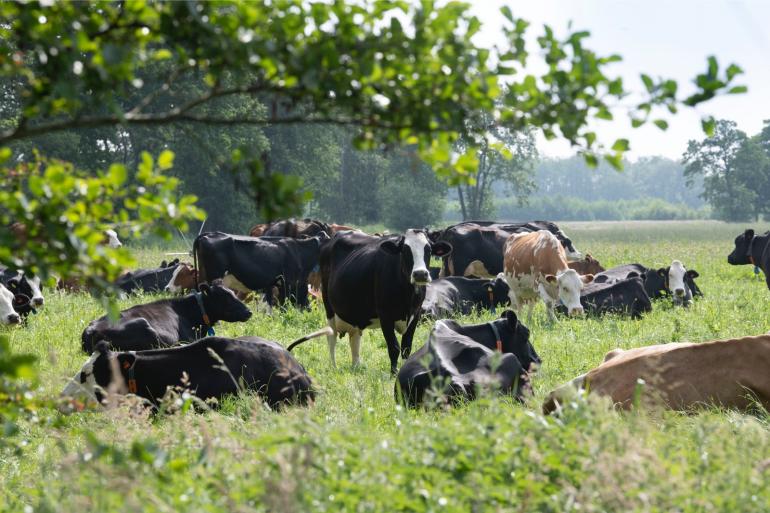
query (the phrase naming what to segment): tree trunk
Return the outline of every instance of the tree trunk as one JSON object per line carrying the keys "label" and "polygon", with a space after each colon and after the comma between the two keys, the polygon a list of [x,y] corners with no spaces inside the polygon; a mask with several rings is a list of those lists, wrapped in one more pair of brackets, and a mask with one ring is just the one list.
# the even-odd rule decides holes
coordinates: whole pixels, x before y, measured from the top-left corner
{"label": "tree trunk", "polygon": [[460,201],[461,211],[462,216],[463,220],[464,221],[468,220],[467,210],[465,204],[463,192],[462,185],[458,185],[458,196]]}

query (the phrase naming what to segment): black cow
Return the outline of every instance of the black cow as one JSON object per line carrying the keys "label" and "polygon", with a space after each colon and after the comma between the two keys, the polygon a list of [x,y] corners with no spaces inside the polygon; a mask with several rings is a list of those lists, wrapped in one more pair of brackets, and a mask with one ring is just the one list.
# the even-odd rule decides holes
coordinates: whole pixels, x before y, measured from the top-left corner
{"label": "black cow", "polygon": [[509,302],[509,287],[503,278],[499,276],[492,280],[453,276],[433,281],[427,285],[425,299],[422,306],[422,314],[438,318],[449,316],[457,313],[468,314],[476,308],[493,310],[498,306],[503,306]]}
{"label": "black cow", "polygon": [[[258,337],[247,336],[234,339],[219,337],[207,337],[185,346],[136,352],[111,352],[106,342],[99,342],[93,354],[65,388],[61,395],[76,399],[103,401],[104,391],[115,381],[119,390],[130,392],[147,399],[156,406],[169,387],[184,386],[201,399],[220,398],[229,394],[237,394],[243,388],[256,391],[272,408],[289,403],[307,404],[314,396],[311,379],[294,357],[278,343]],[[309,335],[303,339],[327,333],[328,329]],[[119,370],[121,377],[113,376],[114,370]],[[186,378],[182,384],[183,374]],[[222,369],[223,363],[227,370]]]}
{"label": "black cow", "polygon": [[493,386],[520,398],[529,388],[529,374],[541,361],[529,339],[529,330],[519,322],[513,311],[506,311],[502,318],[488,323],[464,326],[450,320],[437,320],[426,344],[407,360],[399,371],[395,389],[396,401],[403,401],[410,406],[417,406],[425,401],[427,392],[431,387],[438,388],[442,396],[448,398],[474,398],[477,386]]}
{"label": "black cow", "polygon": [[[322,296],[328,322],[336,334],[349,333],[353,364],[358,365],[361,333],[365,328],[379,325],[386,340],[391,366],[391,372],[396,373],[399,350],[399,343],[395,334],[396,329],[402,334],[400,351],[403,358],[407,358],[411,351],[412,338],[421,312],[421,306],[425,297],[425,286],[431,281],[428,269],[431,254],[442,257],[449,254],[452,250],[451,245],[445,242],[430,243],[425,231],[410,229],[402,236],[382,238],[354,232],[338,232],[322,250],[320,259]],[[328,336],[331,362],[335,366],[335,355],[336,335]]]}
{"label": "black cow", "polygon": [[317,236],[324,232],[328,235],[332,235],[333,231],[329,225],[321,221],[308,218],[298,220],[290,219],[273,222],[263,231],[262,236],[273,236],[297,238],[308,238]]}
{"label": "black cow", "polygon": [[504,223],[489,221],[467,221],[449,227],[442,231],[431,232],[431,240],[441,240],[449,242],[454,248],[451,257],[444,259],[441,276],[470,276],[491,278],[503,271],[503,256],[505,243],[511,234],[546,230],[554,234],[564,247],[569,259],[576,259],[581,257],[572,242],[556,224],[548,221],[537,221],[518,223]]}
{"label": "black cow", "polygon": [[210,285],[200,284],[200,291],[181,298],[163,299],[146,304],[138,305],[122,311],[115,324],[106,315],[90,323],[82,333],[82,349],[91,354],[97,342],[104,340],[110,342],[114,349],[126,351],[137,351],[172,346],[181,341],[191,342],[204,336],[217,321],[240,322],[248,320],[252,314],[248,307],[238,300],[232,291],[219,284]]}
{"label": "black cow", "polygon": [[727,259],[729,264],[734,265],[743,265],[750,264],[760,269],[764,272],[767,287],[770,289],[770,231],[766,232],[762,235],[756,235],[753,229],[747,229],[744,233],[736,237],[734,249]]}
{"label": "black cow", "polygon": [[206,281],[223,278],[226,285],[240,292],[263,291],[267,294],[268,303],[272,304],[272,287],[279,285],[279,298],[282,302],[288,298],[294,301],[300,306],[308,306],[308,275],[318,268],[320,249],[329,239],[325,232],[316,237],[302,240],[282,237],[251,237],[227,234],[219,232],[208,232],[197,237],[193,246],[194,253],[199,269],[199,280]]}
{"label": "black cow", "polygon": [[40,278],[36,276],[31,277],[20,271],[10,269],[0,266],[0,283],[6,286],[6,288],[14,294],[23,296],[29,298],[29,308],[42,307],[44,303],[44,298],[42,294],[42,287]]}
{"label": "black cow", "polygon": [[130,294],[138,291],[149,292],[155,292],[163,290],[167,286],[179,265],[179,259],[175,259],[169,263],[163,261],[158,268],[150,269],[140,269],[126,273],[117,279],[115,285],[125,293]]}
{"label": "black cow", "polygon": [[[684,303],[695,297],[702,297],[703,293],[694,281],[700,275],[694,270],[685,270],[683,278],[684,284],[682,297],[675,290],[671,290],[671,283],[679,281],[679,271],[681,263],[675,260],[670,267],[663,267],[656,270],[649,268],[637,263],[617,266],[596,274],[593,281],[598,284],[605,283],[612,283],[636,276],[641,277],[644,283],[645,292],[652,299],[658,299],[664,297],[673,296],[675,304]],[[676,275],[672,281],[670,275],[673,266]]]}
{"label": "black cow", "polygon": [[[644,281],[633,271],[626,279],[612,282],[592,283],[586,284],[581,291],[580,302],[587,314],[600,315],[607,313],[613,313],[629,315],[633,318],[640,318],[642,314],[652,310],[651,300],[645,290]],[[562,304],[556,308],[560,313],[567,314],[567,310]]]}

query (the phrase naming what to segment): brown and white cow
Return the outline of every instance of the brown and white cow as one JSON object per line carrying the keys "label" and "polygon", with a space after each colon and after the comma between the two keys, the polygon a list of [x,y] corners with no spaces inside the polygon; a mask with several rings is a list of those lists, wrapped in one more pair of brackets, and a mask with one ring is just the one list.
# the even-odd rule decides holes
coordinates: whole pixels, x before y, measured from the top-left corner
{"label": "brown and white cow", "polygon": [[511,235],[506,242],[504,249],[504,271],[503,276],[510,288],[511,306],[518,311],[525,303],[529,305],[528,318],[531,322],[532,309],[538,296],[544,301],[550,320],[555,319],[554,310],[557,303],[562,302],[570,315],[578,315],[583,313],[583,308],[580,302],[580,292],[584,283],[591,282],[594,276],[590,274],[582,276],[568,267],[565,251],[557,237],[547,230]]}
{"label": "brown and white cow", "polygon": [[568,262],[569,269],[573,269],[582,275],[595,274],[605,271],[605,268],[601,265],[599,261],[593,258],[590,254],[586,254],[584,258],[580,260],[572,261]]}
{"label": "brown and white cow", "polygon": [[556,410],[577,389],[586,389],[589,393],[609,397],[616,406],[623,409],[630,409],[635,404],[659,404],[671,409],[685,411],[707,404],[744,410],[754,403],[753,395],[766,409],[770,407],[770,334],[743,338],[697,343],[670,343],[626,350],[618,349],[609,352],[601,365],[551,392],[543,404],[543,413],[548,414]]}

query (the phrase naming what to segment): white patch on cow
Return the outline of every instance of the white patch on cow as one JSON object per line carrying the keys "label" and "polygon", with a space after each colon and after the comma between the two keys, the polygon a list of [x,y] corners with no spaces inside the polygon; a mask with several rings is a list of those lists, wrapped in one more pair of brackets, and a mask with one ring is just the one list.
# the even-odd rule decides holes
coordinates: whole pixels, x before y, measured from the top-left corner
{"label": "white patch on cow", "polygon": [[121,248],[122,244],[118,237],[116,232],[112,229],[108,229],[103,232],[107,238],[107,245],[111,248]]}
{"label": "white patch on cow", "polygon": [[[334,333],[327,335],[327,341],[329,348],[332,367],[336,367],[336,347],[338,334],[347,334],[349,337],[349,341],[351,349],[352,365],[356,366],[360,364],[360,343],[363,330],[343,320],[336,313],[334,317],[329,319],[328,323]],[[371,328],[377,328],[381,325],[379,319],[375,318],[370,320],[364,329]]]}
{"label": "white patch on cow", "polygon": [[[93,366],[100,353],[95,352],[90,356],[81,369],[67,384],[61,394],[63,396],[73,398],[81,398],[96,401],[96,397],[95,393],[97,385],[93,372]],[[82,375],[85,379],[81,380]]]}
{"label": "white patch on cow", "polygon": [[474,260],[467,266],[462,276],[476,276],[480,278],[492,278],[493,276],[483,263],[479,260]]}
{"label": "white patch on cow", "polygon": [[43,306],[44,300],[40,286],[41,282],[39,277],[28,277],[27,275],[26,279],[29,284],[32,291],[32,297],[30,298],[34,306]]}
{"label": "white patch on cow", "polygon": [[245,294],[249,294],[253,291],[250,289],[236,278],[234,275],[227,273],[223,278],[222,282],[224,286],[235,292],[239,292]]}
{"label": "white patch on cow", "polygon": [[675,297],[683,298],[685,296],[686,288],[684,280],[686,272],[684,265],[679,260],[674,260],[671,264],[668,275],[668,287]]}
{"label": "white patch on cow", "polygon": [[536,257],[540,251],[545,250],[549,252],[558,251],[560,244],[559,240],[550,232],[546,230],[540,230],[537,232],[539,236],[533,251],[534,256]]}
{"label": "white patch on cow", "polygon": [[567,250],[565,247],[565,252],[567,260],[571,262],[583,260],[583,255],[581,252],[577,251],[572,252],[574,251]]}
{"label": "white patch on cow", "polygon": [[[431,280],[429,271],[425,263],[425,251],[429,246],[429,242],[425,233],[417,231],[413,229],[408,229],[405,234],[404,244],[410,248],[412,254],[413,266],[410,276],[410,280],[412,284],[423,285],[429,283]],[[418,282],[415,279],[415,272],[424,271],[427,280]]]}
{"label": "white patch on cow", "polygon": [[181,291],[181,286],[176,284],[176,280],[181,270],[184,266],[180,264],[174,271],[169,282],[164,288],[165,291],[172,292],[176,293]]}
{"label": "white patch on cow", "polygon": [[19,322],[20,318],[13,308],[13,304],[14,294],[10,291],[2,284],[0,282],[0,324],[14,324]]}

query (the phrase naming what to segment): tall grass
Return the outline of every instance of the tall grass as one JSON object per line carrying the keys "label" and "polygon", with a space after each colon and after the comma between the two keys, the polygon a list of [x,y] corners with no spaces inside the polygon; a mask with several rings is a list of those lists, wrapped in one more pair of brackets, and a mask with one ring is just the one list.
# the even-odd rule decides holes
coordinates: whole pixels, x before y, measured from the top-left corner
{"label": "tall grass", "polygon": [[[379,331],[364,332],[361,367],[351,369],[348,344],[338,344],[338,369],[330,368],[324,339],[304,343],[295,353],[320,389],[315,406],[271,413],[253,394],[227,400],[218,411],[152,417],[125,406],[111,411],[63,415],[41,412],[41,422],[26,424],[21,435],[28,442],[21,454],[0,454],[0,510],[12,511],[187,511],[767,511],[770,500],[770,434],[766,412],[749,415],[714,408],[692,416],[659,411],[615,413],[602,400],[577,401],[559,418],[543,418],[538,407],[547,391],[598,364],[607,350],[684,340],[701,341],[769,332],[768,290],[748,266],[734,267],[725,263],[734,237],[746,227],[708,222],[679,223],[574,223],[563,226],[581,251],[589,252],[606,265],[634,262],[663,267],[676,257],[700,272],[699,285],[707,296],[685,311],[657,301],[653,312],[637,321],[611,315],[600,319],[564,319],[550,326],[540,305],[530,326],[533,342],[544,362],[534,382],[535,396],[522,405],[496,395],[446,410],[404,410],[395,404],[385,343]],[[99,304],[88,296],[47,292],[47,305],[22,329],[3,328],[17,350],[39,355],[43,393],[55,394],[78,369],[86,357],[80,351],[80,333],[90,320],[102,314]],[[261,311],[246,323],[218,325],[218,336],[257,335],[284,343],[325,325],[323,310],[316,305],[309,312],[292,309],[270,316]],[[153,265],[163,259],[164,248],[145,248],[137,255],[141,265]],[[495,316],[486,311],[461,318],[462,322],[483,322]],[[415,337],[415,350],[426,339],[431,325],[423,322]],[[122,307],[150,300],[155,296],[124,299]]]}

